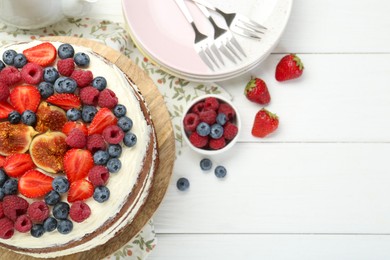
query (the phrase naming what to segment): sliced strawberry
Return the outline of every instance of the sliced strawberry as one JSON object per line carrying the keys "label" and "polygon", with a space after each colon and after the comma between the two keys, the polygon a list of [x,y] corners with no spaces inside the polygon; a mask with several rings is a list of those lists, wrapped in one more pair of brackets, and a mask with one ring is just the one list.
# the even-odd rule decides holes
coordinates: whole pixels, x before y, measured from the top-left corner
{"label": "sliced strawberry", "polygon": [[68,199],[67,197],[68,202],[72,202],[84,200],[89,198],[93,196],[94,191],[94,187],[91,182],[85,179],[81,179],[71,183],[68,193]]}
{"label": "sliced strawberry", "polygon": [[34,112],[36,112],[37,109],[40,102],[40,93],[38,89],[34,86],[30,85],[18,85],[20,86],[16,86],[11,92],[10,95],[10,99],[11,103],[14,107],[19,113],[23,113],[26,110],[30,110]]}
{"label": "sliced strawberry", "polygon": [[71,182],[86,178],[87,177],[90,170],[94,165],[93,158],[91,152],[87,150],[79,149],[72,149],[68,150],[64,157],[64,169],[68,179]]}
{"label": "sliced strawberry", "polygon": [[68,110],[72,108],[77,108],[77,109],[81,107],[81,103],[80,98],[77,96],[78,95],[65,93],[66,94],[55,94],[51,96],[47,99],[48,102],[54,105],[56,105],[64,109],[64,110]]}
{"label": "sliced strawberry", "polygon": [[16,178],[21,176],[26,172],[29,170],[33,169],[35,166],[30,155],[28,154],[14,154],[9,156],[8,156],[5,161],[3,167],[8,176]]}
{"label": "sliced strawberry", "polygon": [[30,170],[20,177],[18,184],[18,188],[20,193],[26,197],[31,198],[37,198],[42,196],[46,194],[50,191],[52,190],[52,184],[53,178],[39,171],[35,170]]}
{"label": "sliced strawberry", "polygon": [[96,114],[88,128],[88,135],[97,134],[101,134],[106,127],[108,126],[117,124],[117,119],[110,109],[106,108],[101,108]]}
{"label": "sliced strawberry", "polygon": [[62,129],[62,131],[65,135],[69,135],[69,134],[74,128],[78,128],[79,129],[86,135],[88,134],[88,130],[85,124],[81,122],[75,121],[67,121],[69,122],[65,123]]}
{"label": "sliced strawberry", "polygon": [[0,167],[1,169],[4,165],[6,158],[6,157],[0,155]]}
{"label": "sliced strawberry", "polygon": [[0,119],[5,119],[9,116],[7,115],[14,110],[16,110],[7,102],[0,102]]}
{"label": "sliced strawberry", "polygon": [[26,57],[29,62],[32,62],[37,64],[43,67],[45,67],[51,64],[55,61],[57,55],[57,51],[54,45],[48,42],[45,42],[40,44],[24,50],[23,53]]}

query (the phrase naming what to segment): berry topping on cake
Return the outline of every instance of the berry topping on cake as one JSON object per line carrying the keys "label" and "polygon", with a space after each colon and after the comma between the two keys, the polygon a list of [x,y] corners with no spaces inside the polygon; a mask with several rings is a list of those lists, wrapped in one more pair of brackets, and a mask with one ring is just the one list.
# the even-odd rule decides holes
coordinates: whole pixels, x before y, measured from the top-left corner
{"label": "berry topping on cake", "polygon": [[69,190],[70,184],[67,178],[63,176],[59,176],[55,177],[52,183],[52,187],[54,190],[55,191],[59,193],[65,193]]}
{"label": "berry topping on cake", "polygon": [[83,104],[96,106],[97,105],[100,92],[95,88],[90,86],[88,87],[82,88],[80,91],[80,97]]}
{"label": "berry topping on cake", "polygon": [[54,45],[48,42],[45,42],[24,50],[23,53],[26,57],[29,62],[35,63],[43,67],[45,67],[53,63],[55,60],[57,56],[57,51]]}
{"label": "berry topping on cake", "polygon": [[98,134],[94,134],[87,137],[87,149],[93,154],[99,150],[105,150],[106,148],[106,144],[102,135]]}
{"label": "berry topping on cake", "polygon": [[119,144],[123,139],[125,134],[121,128],[119,126],[115,125],[110,125],[104,129],[102,135],[105,141],[110,144]]}
{"label": "berry topping on cake", "polygon": [[105,128],[111,125],[116,125],[118,120],[109,108],[101,108],[96,114],[88,128],[88,135],[99,134],[101,134]]}
{"label": "berry topping on cake", "polygon": [[6,83],[0,82],[0,102],[6,102],[8,99],[10,95],[10,91],[9,87],[5,84]]}
{"label": "berry topping on cake", "polygon": [[48,217],[43,223],[43,227],[45,231],[45,232],[49,232],[54,231],[57,227],[57,223],[58,223],[56,219],[53,217]]}
{"label": "berry topping on cake", "polygon": [[32,110],[30,111],[36,112],[37,109],[39,105],[41,96],[38,90],[35,86],[31,85],[19,85],[12,89],[10,95],[10,101],[14,108],[20,113],[22,113],[27,110]]}
{"label": "berry topping on cake", "polygon": [[[22,78],[26,84],[39,84],[43,79],[43,71],[42,67],[37,64],[33,63],[28,63],[22,68],[21,73]],[[45,71],[47,69],[46,67]]]}
{"label": "berry topping on cake", "polygon": [[76,81],[77,85],[79,88],[83,88],[91,84],[93,79],[93,75],[91,71],[87,70],[85,70],[77,69],[73,71],[70,77]]}
{"label": "berry topping on cake", "polygon": [[58,220],[67,219],[67,218],[69,214],[70,207],[68,203],[64,202],[59,202],[53,207],[52,212],[53,216]]}
{"label": "berry topping on cake", "polygon": [[75,64],[73,58],[65,58],[67,59],[59,60],[57,63],[57,68],[60,74],[67,77],[70,77],[75,69]]}
{"label": "berry topping on cake", "polygon": [[136,145],[137,141],[137,136],[133,133],[129,131],[129,132],[126,133],[123,139],[123,141],[124,145],[128,147],[132,147]]}
{"label": "berry topping on cake", "polygon": [[48,193],[52,188],[51,184],[53,180],[53,177],[47,175],[37,170],[30,170],[20,177],[18,184],[18,189],[21,194],[28,198],[37,198],[42,196]]}
{"label": "berry topping on cake", "polygon": [[73,224],[70,220],[66,219],[63,219],[58,221],[57,229],[59,233],[64,234],[66,234],[70,233],[73,229]]}
{"label": "berry topping on cake", "polygon": [[26,215],[22,215],[17,218],[14,224],[14,227],[18,232],[25,233],[30,231],[32,227],[32,222],[29,216],[25,214]]}
{"label": "berry topping on cake", "polygon": [[124,132],[127,132],[132,129],[133,123],[133,122],[130,118],[126,116],[123,116],[119,118],[117,124]]}
{"label": "berry topping on cake", "polygon": [[107,108],[111,109],[115,107],[118,103],[118,99],[113,91],[109,89],[105,89],[100,92],[98,100],[98,105],[103,108]]}
{"label": "berry topping on cake", "polygon": [[92,86],[100,91],[104,90],[107,86],[107,81],[104,77],[98,76],[99,77],[95,77],[92,82]]}
{"label": "berry topping on cake", "polygon": [[71,183],[70,188],[68,192],[68,196],[67,198],[68,202],[73,202],[87,199],[93,196],[94,188],[91,182],[85,179],[81,179]]}
{"label": "berry topping on cake", "polygon": [[0,81],[4,83],[9,86],[15,85],[16,84],[20,82],[22,78],[21,75],[20,71],[15,67],[11,66],[5,68],[0,71]]}
{"label": "berry topping on cake", "polygon": [[14,232],[14,225],[12,221],[10,219],[6,218],[1,218],[0,221],[0,238],[3,239],[9,239],[13,236]]}
{"label": "berry topping on cake", "polygon": [[9,113],[10,113],[15,110],[14,109],[13,106],[6,102],[4,102],[0,101],[0,119],[4,119],[8,117]]}
{"label": "berry topping on cake", "polygon": [[69,215],[72,220],[79,223],[83,222],[86,219],[91,215],[91,210],[89,206],[85,203],[81,201],[77,201],[71,205]]}
{"label": "berry topping on cake", "polygon": [[14,59],[17,54],[17,52],[15,50],[11,49],[4,51],[2,58],[5,64],[9,65],[13,65],[14,63]]}
{"label": "berry topping on cake", "polygon": [[94,164],[92,155],[90,151],[82,149],[76,149],[74,148],[67,151],[64,157],[64,169],[68,179],[71,183],[85,178],[87,177],[90,170]]}
{"label": "berry topping on cake", "polygon": [[74,55],[74,62],[75,62],[77,66],[82,67],[80,68],[88,67],[90,63],[90,60],[89,55],[83,52],[79,52]]}
{"label": "berry topping on cake", "polygon": [[33,222],[43,222],[49,215],[49,208],[45,203],[44,201],[34,201],[36,202],[31,203],[28,208],[27,211],[28,215]]}
{"label": "berry topping on cake", "polygon": [[105,186],[99,186],[95,188],[93,195],[93,197],[97,202],[102,203],[108,200],[110,196],[110,190]]}
{"label": "berry topping on cake", "polygon": [[77,128],[74,128],[69,134],[65,140],[68,145],[73,148],[83,148],[86,146],[87,142],[87,138],[83,131]]}
{"label": "berry topping on cake", "polygon": [[27,213],[27,210],[29,206],[29,204],[24,198],[14,195],[9,195],[4,197],[3,202],[2,204],[5,217],[6,217],[11,220],[14,221],[20,216]]}
{"label": "berry topping on cake", "polygon": [[65,110],[72,109],[70,108],[75,108],[79,109],[81,107],[81,103],[80,99],[77,95],[73,94],[65,93],[61,93],[59,94],[55,94],[51,96],[47,99],[47,102],[52,103],[50,104],[56,105],[60,107]]}
{"label": "berry topping on cake", "polygon": [[31,154],[13,154],[9,156],[5,159],[4,166],[3,165],[4,170],[9,177],[15,177],[13,178],[19,177],[25,173],[25,172],[34,168],[35,166],[30,155]]}
{"label": "berry topping on cake", "polygon": [[[37,132],[32,127],[22,124],[12,124],[8,122],[0,122],[0,155],[6,156],[17,153],[25,153],[29,149],[31,141],[33,136],[35,136]],[[7,138],[11,136],[13,138]]]}
{"label": "berry topping on cake", "polygon": [[69,121],[65,123],[62,129],[62,132],[66,135],[68,135],[72,129],[77,128],[81,130],[86,135],[88,134],[88,130],[85,124],[81,122],[77,121],[78,122],[71,122]]}
{"label": "berry topping on cake", "polygon": [[64,59],[71,58],[73,57],[75,52],[73,46],[69,44],[65,43],[63,44],[61,44],[58,48],[58,54],[59,58]]}

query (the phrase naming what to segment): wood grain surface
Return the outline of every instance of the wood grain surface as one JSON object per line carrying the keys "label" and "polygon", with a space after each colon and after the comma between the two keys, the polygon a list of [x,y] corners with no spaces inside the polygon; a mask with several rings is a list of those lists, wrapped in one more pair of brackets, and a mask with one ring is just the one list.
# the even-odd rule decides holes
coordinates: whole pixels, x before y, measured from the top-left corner
{"label": "wood grain surface", "polygon": [[[130,77],[133,82],[137,85],[146,101],[152,116],[153,122],[156,129],[160,164],[154,176],[152,187],[147,200],[142,209],[131,224],[126,227],[124,231],[103,245],[91,250],[63,257],[56,259],[100,259],[110,254],[118,249],[136,235],[151,218],[161,202],[166,192],[172,174],[175,157],[175,145],[172,125],[168,111],[164,103],[163,98],[151,79],[146,75],[147,74],[125,56],[109,47],[98,42],[86,39],[70,37],[46,37],[41,40],[59,41],[84,46],[90,48],[95,52],[101,55],[116,65],[126,74]],[[34,259],[34,258],[18,254],[8,250],[0,249],[0,259]]]}

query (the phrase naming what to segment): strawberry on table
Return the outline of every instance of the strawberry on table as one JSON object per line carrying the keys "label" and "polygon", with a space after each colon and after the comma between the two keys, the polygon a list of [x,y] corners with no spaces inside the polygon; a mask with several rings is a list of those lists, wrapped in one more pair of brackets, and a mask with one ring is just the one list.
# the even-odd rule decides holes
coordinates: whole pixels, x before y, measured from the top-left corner
{"label": "strawberry on table", "polygon": [[246,86],[244,91],[245,95],[250,101],[264,105],[268,104],[270,102],[271,98],[271,97],[266,84],[262,79],[258,78],[254,78],[249,81]]}
{"label": "strawberry on table", "polygon": [[64,157],[64,168],[66,175],[68,179],[71,183],[78,180],[86,178],[91,168],[94,166],[93,157],[89,150],[79,149],[75,148],[68,150]]}
{"label": "strawberry on table", "polygon": [[78,110],[81,106],[81,102],[80,99],[77,95],[73,94],[66,93],[63,93],[59,94],[55,94],[51,96],[47,99],[47,102],[60,107],[64,109],[64,110],[68,110],[72,108],[77,108]]}
{"label": "strawberry on table", "polygon": [[17,86],[13,89],[12,90],[10,94],[10,101],[13,106],[19,113],[23,113],[26,110],[30,110],[34,112],[36,112],[41,98],[39,90],[34,86],[32,85],[20,85],[18,86]]}
{"label": "strawberry on table", "polygon": [[94,192],[94,188],[93,184],[89,181],[85,179],[81,179],[71,183],[70,188],[68,192],[68,196],[67,198],[68,202],[70,202],[81,201],[89,198],[92,197],[92,196]]}
{"label": "strawberry on table", "polygon": [[55,60],[57,56],[57,52],[56,47],[52,44],[48,42],[45,42],[24,50],[23,53],[26,57],[29,62],[32,62],[37,64],[43,67],[45,67],[53,63]]}
{"label": "strawberry on table", "polygon": [[299,77],[303,74],[304,66],[302,62],[299,57],[294,54],[290,54],[285,56],[284,56],[279,62],[276,67],[275,78],[279,81],[284,81],[294,79]]}
{"label": "strawberry on table", "polygon": [[277,116],[264,108],[263,107],[260,111],[259,110],[255,116],[255,117],[252,129],[252,135],[256,137],[260,137],[262,138],[273,132],[277,129],[279,124],[279,120]]}
{"label": "strawberry on table", "polygon": [[37,198],[42,196],[46,194],[51,190],[52,190],[52,184],[53,178],[37,170],[30,170],[20,177],[18,184],[18,188],[20,193],[26,197],[31,198]]}
{"label": "strawberry on table", "polygon": [[111,110],[107,108],[101,108],[96,114],[91,123],[88,129],[88,135],[97,134],[101,134],[106,127],[112,125],[116,125],[118,120]]}

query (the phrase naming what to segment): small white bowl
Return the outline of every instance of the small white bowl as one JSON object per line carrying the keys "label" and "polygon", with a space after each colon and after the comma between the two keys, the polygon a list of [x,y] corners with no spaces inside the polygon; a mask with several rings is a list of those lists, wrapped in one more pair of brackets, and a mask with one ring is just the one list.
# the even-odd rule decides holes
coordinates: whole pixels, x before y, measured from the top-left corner
{"label": "small white bowl", "polygon": [[[181,126],[183,138],[191,149],[201,154],[208,155],[214,155],[222,153],[230,149],[237,142],[241,129],[241,120],[237,108],[233,105],[231,101],[219,95],[209,94],[201,96],[192,100],[184,112],[181,122]],[[189,137],[187,133],[184,128],[184,118],[189,112],[195,104],[210,97],[213,97],[219,100],[220,103],[226,103],[232,107],[235,112],[235,117],[232,122],[238,127],[238,131],[235,137],[227,143],[227,145],[221,149],[215,150],[207,148],[197,148],[190,142]]]}

